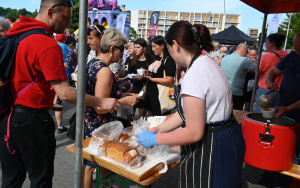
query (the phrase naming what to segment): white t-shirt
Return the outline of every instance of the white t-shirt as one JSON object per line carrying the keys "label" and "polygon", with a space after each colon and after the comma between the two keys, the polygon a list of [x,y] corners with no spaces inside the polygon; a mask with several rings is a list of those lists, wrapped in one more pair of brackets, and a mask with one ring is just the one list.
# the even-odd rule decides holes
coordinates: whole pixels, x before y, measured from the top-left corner
{"label": "white t-shirt", "polygon": [[209,56],[203,56],[196,59],[191,67],[184,76],[181,87],[181,94],[184,94],[199,98],[205,101],[206,105],[206,123],[211,123],[225,120],[229,118],[231,114],[232,110],[232,96],[229,83],[227,77],[218,64],[213,61]]}

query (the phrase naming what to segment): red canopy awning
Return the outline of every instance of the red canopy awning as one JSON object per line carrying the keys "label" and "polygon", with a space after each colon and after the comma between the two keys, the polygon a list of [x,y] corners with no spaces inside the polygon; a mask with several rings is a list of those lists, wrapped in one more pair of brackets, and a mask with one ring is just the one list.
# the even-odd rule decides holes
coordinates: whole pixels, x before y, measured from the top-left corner
{"label": "red canopy awning", "polygon": [[241,0],[241,1],[250,6],[254,8],[263,13],[271,14],[276,13],[285,13],[300,12],[300,0]]}

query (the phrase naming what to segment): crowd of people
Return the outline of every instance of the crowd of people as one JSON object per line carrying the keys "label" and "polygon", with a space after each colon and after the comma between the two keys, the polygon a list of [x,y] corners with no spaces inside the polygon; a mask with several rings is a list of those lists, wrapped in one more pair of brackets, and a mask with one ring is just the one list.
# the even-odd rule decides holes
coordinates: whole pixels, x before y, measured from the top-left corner
{"label": "crowd of people", "polygon": [[[242,43],[232,49],[213,41],[209,29],[201,24],[193,25],[186,21],[178,21],[171,25],[165,36],[154,36],[148,42],[141,37],[128,42],[120,30],[113,28],[106,29],[100,25],[88,26],[87,44],[90,49],[86,64],[86,86],[84,122],[84,138],[88,138],[95,129],[106,123],[116,120],[122,121],[124,125],[130,125],[138,109],[138,117],[160,116],[173,113],[170,118],[158,126],[138,134],[138,142],[146,148],[158,145],[181,145],[181,161],[179,183],[180,187],[240,187],[243,162],[246,149],[242,131],[233,114],[233,110],[249,110],[252,96],[252,90],[257,87],[256,100],[262,95],[271,91],[272,107],[278,110],[275,118],[285,115],[299,123],[300,111],[300,66],[300,32],[294,36],[294,52],[288,53],[280,48],[286,36],[276,33],[268,36],[266,42],[266,50],[260,61],[257,86],[254,82],[255,71],[258,64],[257,49]],[[64,101],[75,104],[77,95],[75,80],[72,75],[78,72],[76,42],[71,31],[66,29],[70,24],[73,2],[69,0],[41,0],[40,11],[36,18],[20,16],[20,20],[11,29],[4,19],[0,18],[0,37],[17,35],[25,31],[40,28],[48,34],[33,34],[20,41],[10,76],[10,88],[13,96],[33,81],[38,80],[29,89],[15,100],[12,115],[8,112],[0,115],[0,157],[2,169],[2,187],[21,187],[28,172],[32,187],[52,187],[52,180],[54,172],[55,140],[55,123],[47,110]],[[166,86],[175,88],[176,109],[172,109],[166,112],[161,110],[158,85]],[[92,179],[96,164],[84,159],[83,168],[82,187],[88,188],[92,187]],[[55,116],[59,134],[68,130],[62,126],[62,111],[56,111]],[[295,156],[296,164],[299,160],[300,137],[298,133]],[[140,91],[145,87],[146,96],[143,100],[139,97]],[[106,176],[108,170],[100,167],[100,177]],[[255,113],[262,110],[256,102]],[[139,74],[138,70],[143,70],[143,75]]]}

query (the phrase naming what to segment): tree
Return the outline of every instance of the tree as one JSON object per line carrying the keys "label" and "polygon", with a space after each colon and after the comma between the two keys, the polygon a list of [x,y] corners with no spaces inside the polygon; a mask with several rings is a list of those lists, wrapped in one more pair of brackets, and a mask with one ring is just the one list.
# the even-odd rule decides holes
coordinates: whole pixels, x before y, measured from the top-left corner
{"label": "tree", "polygon": [[278,31],[279,33],[283,33],[286,34],[288,27],[290,15],[291,15],[290,27],[289,30],[287,42],[286,48],[288,49],[292,49],[293,47],[293,39],[295,35],[299,30],[300,32],[300,13],[290,13],[292,14],[287,13],[286,15],[287,17],[280,25]]}
{"label": "tree", "polygon": [[24,7],[23,9],[19,9],[18,12],[18,16],[21,15],[25,16],[29,13],[28,12]]}
{"label": "tree", "polygon": [[137,33],[133,27],[130,27],[129,40],[133,40],[133,39],[137,38]]}
{"label": "tree", "polygon": [[77,30],[79,27],[79,0],[73,0],[72,16],[71,20],[71,24],[68,28],[72,30],[73,31]]}
{"label": "tree", "polygon": [[7,13],[6,9],[2,7],[0,7],[0,15],[3,16],[1,15],[6,15]]}
{"label": "tree", "polygon": [[17,15],[12,12],[8,12],[6,15],[6,19],[7,18],[11,20],[11,22],[15,22],[17,19]]}

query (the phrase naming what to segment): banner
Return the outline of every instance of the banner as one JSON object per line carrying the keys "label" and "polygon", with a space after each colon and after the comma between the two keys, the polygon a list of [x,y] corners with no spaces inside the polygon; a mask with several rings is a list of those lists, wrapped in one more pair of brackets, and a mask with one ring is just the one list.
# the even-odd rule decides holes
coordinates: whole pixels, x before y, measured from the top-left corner
{"label": "banner", "polygon": [[128,14],[121,14],[117,16],[117,21],[116,28],[118,29],[123,33],[124,33],[125,27],[125,23],[127,15]]}
{"label": "banner", "polygon": [[[283,14],[273,14],[270,20],[269,21],[268,30],[267,28],[267,33],[266,37],[270,35],[271,34],[276,33],[278,32],[278,28],[281,20],[281,18]],[[263,50],[266,50],[266,47],[264,42],[263,46]]]}
{"label": "banner", "polygon": [[278,32],[278,28],[281,20],[281,18],[283,14],[274,14],[269,22],[268,28],[267,31],[267,36],[268,36],[273,33],[277,33]]}
{"label": "banner", "polygon": [[154,36],[156,35],[157,27],[159,19],[160,11],[154,11],[151,15],[150,20],[149,35],[150,36]]}

